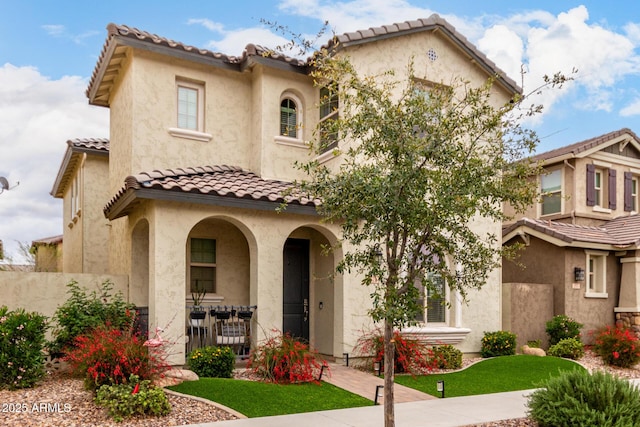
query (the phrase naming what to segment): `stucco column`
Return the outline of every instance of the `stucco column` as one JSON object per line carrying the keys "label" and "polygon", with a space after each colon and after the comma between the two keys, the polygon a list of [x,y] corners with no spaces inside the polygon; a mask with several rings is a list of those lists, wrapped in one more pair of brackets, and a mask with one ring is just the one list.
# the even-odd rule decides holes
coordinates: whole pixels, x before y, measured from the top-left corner
{"label": "stucco column", "polygon": [[149,263],[149,327],[152,332],[156,326],[165,329],[161,336],[171,343],[164,347],[167,353],[167,363],[174,365],[183,365],[185,361],[185,287],[186,255],[185,257],[187,231],[181,229],[178,222],[167,212],[156,210],[150,222]]}
{"label": "stucco column", "polygon": [[276,230],[260,230],[266,233],[256,233],[257,247],[254,255],[252,252],[250,290],[251,305],[257,305],[256,316],[256,325],[254,325],[254,333],[259,344],[274,329],[281,330],[283,325],[282,309],[283,305],[283,245],[286,239],[286,235],[277,235]]}

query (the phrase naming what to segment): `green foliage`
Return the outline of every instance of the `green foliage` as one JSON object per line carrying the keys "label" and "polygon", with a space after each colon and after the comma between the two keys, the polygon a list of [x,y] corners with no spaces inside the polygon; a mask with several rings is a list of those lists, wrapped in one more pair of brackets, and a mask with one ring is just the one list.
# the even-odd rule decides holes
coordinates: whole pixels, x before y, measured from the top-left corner
{"label": "green foliage", "polygon": [[481,342],[481,355],[483,358],[492,357],[514,355],[516,351],[516,334],[506,331],[496,331],[494,332],[485,332]]}
{"label": "green foliage", "polygon": [[597,371],[591,374],[585,371],[572,371],[548,380],[544,385],[530,396],[528,403],[530,417],[542,427],[551,426],[558,427],[589,426],[635,426],[640,425],[640,393],[637,388],[624,379],[617,378],[608,373]]}
{"label": "green foliage", "polygon": [[594,352],[600,356],[606,364],[627,368],[634,366],[640,361],[640,343],[636,334],[632,330],[608,326],[596,332],[595,343],[593,347]]}
{"label": "green foliage", "polygon": [[47,328],[47,322],[46,317],[34,312],[30,314],[21,308],[10,312],[6,306],[1,306],[0,311],[0,388],[14,389],[32,387],[45,375],[44,360],[45,332]]}
{"label": "green foliage", "polygon": [[154,378],[168,368],[161,348],[154,348],[151,352],[144,344],[144,339],[134,332],[133,326],[125,330],[109,325],[103,325],[95,328],[86,333],[75,338],[74,345],[69,348],[63,360],[68,362],[73,372],[85,378],[86,387],[93,390],[103,385],[125,384],[132,374],[146,380]]}
{"label": "green foliage", "polygon": [[[394,371],[399,373],[408,372],[415,374],[421,374],[434,368],[438,361],[433,356],[432,351],[418,340],[405,337],[397,330],[393,334],[393,342],[395,347],[394,360]],[[374,329],[373,331],[363,333],[359,338],[353,350],[354,354],[358,357],[366,357],[370,359],[371,363],[367,368],[373,370],[375,363],[380,363],[380,371],[384,372],[384,338],[383,331],[379,329]]]}
{"label": "green foliage", "polygon": [[433,358],[436,362],[438,368],[443,369],[457,369],[461,368],[462,364],[462,352],[458,349],[449,344],[445,344],[447,345],[442,345],[433,347]]}
{"label": "green foliage", "polygon": [[81,288],[76,281],[72,280],[67,286],[69,298],[55,311],[54,319],[57,324],[53,332],[54,339],[48,345],[51,354],[64,353],[77,336],[81,335],[94,328],[108,323],[113,327],[125,329],[131,326],[134,319],[132,314],[134,306],[126,302],[120,292],[112,296],[113,283],[106,281],[101,284],[99,292],[95,290],[90,293],[85,289]]}
{"label": "green foliage", "polygon": [[169,414],[171,410],[171,406],[163,389],[152,385],[150,381],[146,380],[141,381],[137,376],[131,374],[126,384],[106,385],[102,385],[97,391],[95,402],[99,405],[107,408],[111,417],[116,421],[120,422],[129,417],[137,415],[146,415],[161,416]]}
{"label": "green foliage", "polygon": [[541,346],[541,340],[537,339],[539,340],[531,340],[527,341],[527,345],[531,348],[540,348]]}
{"label": "green foliage", "polygon": [[563,339],[568,338],[574,338],[580,340],[580,330],[583,326],[582,324],[565,315],[557,315],[551,320],[546,323],[546,331],[549,337],[549,342],[551,346],[556,344]]}
{"label": "green foliage", "polygon": [[187,355],[187,362],[190,369],[200,377],[231,378],[235,364],[235,355],[231,347],[225,346],[217,347],[211,346],[195,349]]}
{"label": "green foliage", "polygon": [[557,357],[567,358],[569,359],[578,360],[584,356],[584,347],[581,341],[575,338],[565,338],[556,344],[551,346],[547,352],[547,355]]}
{"label": "green foliage", "polygon": [[293,337],[288,333],[283,334],[279,332],[275,335],[269,337],[261,344],[251,351],[248,366],[256,374],[267,381],[279,383],[294,383],[317,382],[323,364],[319,359],[318,353],[310,349],[308,345]]}
{"label": "green foliage", "polygon": [[437,381],[441,380],[445,381],[445,397],[454,397],[533,389],[539,386],[542,381],[547,379],[551,376],[557,376],[562,371],[586,369],[573,361],[552,357],[542,357],[531,355],[514,355],[516,356],[499,357],[482,360],[462,370],[449,373],[414,376],[397,376],[394,380],[398,383],[424,392],[437,397],[441,396],[436,390]]}

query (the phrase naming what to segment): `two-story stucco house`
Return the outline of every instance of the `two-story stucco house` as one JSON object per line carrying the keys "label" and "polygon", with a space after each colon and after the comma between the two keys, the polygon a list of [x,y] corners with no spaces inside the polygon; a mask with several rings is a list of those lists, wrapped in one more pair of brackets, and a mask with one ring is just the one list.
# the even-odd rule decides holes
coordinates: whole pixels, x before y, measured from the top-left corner
{"label": "two-story stucco house", "polygon": [[630,326],[640,319],[640,259],[637,252],[640,241],[640,224],[638,192],[638,180],[640,176],[640,138],[628,128],[613,132],[538,155],[533,159],[541,162],[545,172],[537,178],[542,196],[540,202],[503,229],[503,243],[521,242],[525,245],[517,264],[508,260],[503,263],[503,279],[506,295],[505,325],[521,333],[524,344],[527,339],[543,339],[544,323],[554,315],[565,314],[584,324],[583,335],[587,343],[591,340],[586,332],[616,322]]}
{"label": "two-story stucco house", "polygon": [[[364,329],[369,328],[370,290],[360,284],[357,274],[332,275],[343,253],[339,250],[326,255],[322,248],[340,241],[339,226],[322,222],[316,211],[317,201],[292,196],[285,211],[276,212],[291,181],[305,177],[292,164],[309,159],[308,145],[318,124],[340,113],[339,100],[331,98],[320,106],[321,90],[313,84],[306,61],[278,55],[264,55],[263,49],[249,44],[240,56],[231,56],[193,47],[133,28],[111,24],[87,91],[90,104],[110,109],[110,140],[71,140],[52,194],[65,200],[64,269],[70,271],[100,270],[129,277],[128,299],[139,307],[148,307],[150,328],[158,325],[166,328],[165,336],[179,342],[189,324],[185,307],[192,304],[191,294],[198,289],[205,289],[204,306],[251,306],[255,310],[252,317],[253,343],[272,329],[287,330],[305,338],[321,353],[339,358],[349,352]],[[521,90],[448,23],[435,15],[428,18],[340,35],[329,43],[339,43],[338,55],[349,55],[354,66],[364,75],[394,68],[398,77],[407,76],[407,65],[412,57],[415,71],[427,83],[449,83],[458,75],[479,86],[496,73],[495,102],[501,105]],[[410,331],[427,339],[454,343],[466,353],[478,352],[483,331],[501,329],[501,271],[495,270],[482,290],[469,292],[469,304],[462,303],[456,295],[446,294],[447,303],[424,316],[424,323]],[[479,220],[475,226],[479,232],[501,233],[500,223]],[[176,346],[171,362],[184,363],[184,346]],[[338,165],[341,157],[328,150],[320,160]]]}

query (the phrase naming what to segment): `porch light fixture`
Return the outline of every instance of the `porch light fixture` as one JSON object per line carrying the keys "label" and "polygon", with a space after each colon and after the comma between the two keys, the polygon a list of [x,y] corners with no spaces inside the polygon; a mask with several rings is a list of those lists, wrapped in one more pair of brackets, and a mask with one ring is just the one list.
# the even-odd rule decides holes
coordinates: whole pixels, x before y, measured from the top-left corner
{"label": "porch light fixture", "polygon": [[574,281],[577,282],[584,281],[585,279],[585,271],[584,269],[579,267],[575,267],[574,270]]}
{"label": "porch light fixture", "polygon": [[438,381],[437,382],[437,391],[441,393],[441,397],[444,398],[445,396],[445,385],[444,380],[440,380]]}

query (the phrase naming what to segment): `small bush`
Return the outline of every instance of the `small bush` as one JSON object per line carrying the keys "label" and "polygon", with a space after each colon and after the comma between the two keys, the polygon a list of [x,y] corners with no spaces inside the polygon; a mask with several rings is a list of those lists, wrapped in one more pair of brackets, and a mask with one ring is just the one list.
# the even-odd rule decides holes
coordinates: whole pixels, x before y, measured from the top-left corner
{"label": "small bush", "polygon": [[218,347],[207,346],[202,348],[196,349],[189,353],[187,357],[188,367],[195,373],[201,377],[231,378],[235,364],[235,355],[231,347],[226,346]]}
{"label": "small bush", "polygon": [[48,345],[50,353],[55,355],[66,352],[66,348],[72,345],[75,338],[97,327],[108,323],[115,328],[124,329],[129,328],[135,320],[134,306],[126,302],[120,292],[112,296],[113,283],[106,281],[102,283],[99,292],[94,290],[90,293],[85,289],[80,288],[76,281],[71,281],[67,286],[68,299],[56,309],[53,319],[56,323],[56,327],[53,332],[53,339]]}
{"label": "small bush", "polygon": [[94,329],[86,334],[76,337],[74,344],[63,359],[68,362],[73,372],[84,377],[86,387],[93,390],[103,385],[125,384],[131,375],[135,375],[144,380],[150,380],[162,373],[167,367],[161,349],[156,348],[152,353],[144,345],[144,340],[130,328],[126,330],[107,325]]}
{"label": "small bush", "polygon": [[533,392],[528,401],[529,416],[541,426],[569,427],[574,426],[640,426],[640,393],[637,388],[627,381],[613,376],[605,372],[597,371],[591,374],[583,370],[574,371],[564,372],[560,375],[549,379],[542,387]]}
{"label": "small bush", "polygon": [[23,309],[19,309],[9,312],[7,306],[1,306],[0,314],[0,388],[14,389],[32,387],[45,375],[43,350],[45,345],[45,332],[47,328],[46,317],[36,313],[28,313]]}
{"label": "small bush", "polygon": [[566,315],[557,315],[551,320],[546,323],[546,331],[549,337],[549,343],[551,347],[563,339],[568,338],[574,338],[580,340],[580,329],[584,326]]}
{"label": "small bush", "polygon": [[516,351],[516,334],[506,331],[496,331],[494,332],[485,332],[481,342],[481,356],[484,358],[511,355],[515,355]]}
{"label": "small bush", "polygon": [[136,415],[147,415],[160,416],[167,415],[171,410],[171,406],[163,389],[152,385],[148,380],[141,381],[137,376],[133,375],[128,378],[127,384],[107,385],[102,385],[98,390],[96,395],[95,402],[99,405],[107,408],[111,417],[116,421],[120,422],[129,417]]}
{"label": "small bush", "polygon": [[637,337],[634,332],[628,329],[609,326],[596,332],[595,343],[593,347],[594,352],[599,355],[606,364],[626,368],[636,365],[640,360],[640,344]]}
{"label": "small bush", "polygon": [[277,335],[267,338],[266,341],[250,352],[248,366],[256,374],[267,381],[278,383],[301,383],[317,381],[321,369],[323,365],[319,360],[318,354],[314,351],[310,350],[308,345],[294,338],[288,333],[278,333]]}
{"label": "small bush", "polygon": [[[399,331],[394,331],[393,338],[395,346],[395,355],[394,372],[399,373],[409,372],[413,374],[423,374],[427,371],[434,369],[438,362],[434,359],[432,350],[418,340],[404,337]],[[368,368],[372,371],[375,363],[380,363],[380,369],[384,371],[384,334],[381,328],[362,334],[354,348],[354,353],[360,357],[369,357],[372,361]]]}
{"label": "small bush", "polygon": [[463,355],[461,351],[449,344],[433,347],[433,357],[438,368],[443,369],[457,369],[461,368],[462,364],[462,357]]}
{"label": "small bush", "polygon": [[527,341],[527,345],[531,348],[541,348],[541,340],[537,339],[539,340],[531,340]]}
{"label": "small bush", "polygon": [[574,360],[578,360],[584,356],[584,347],[581,341],[575,338],[565,338],[556,344],[550,347],[546,354],[550,356],[566,358]]}

